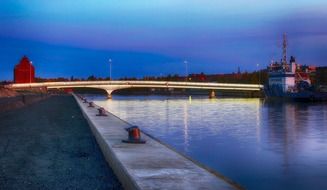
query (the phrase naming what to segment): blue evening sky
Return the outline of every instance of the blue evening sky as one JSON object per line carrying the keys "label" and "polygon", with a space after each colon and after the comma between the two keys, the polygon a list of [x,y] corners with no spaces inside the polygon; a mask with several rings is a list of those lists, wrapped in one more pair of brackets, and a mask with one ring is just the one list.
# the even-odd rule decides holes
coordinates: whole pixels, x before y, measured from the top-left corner
{"label": "blue evening sky", "polygon": [[103,76],[109,76],[109,68],[108,59],[112,58],[112,73],[114,78],[129,76],[141,77],[148,75],[185,74],[185,66],[182,60],[188,60],[189,73],[221,73],[237,71],[238,65],[242,70],[252,71],[257,69],[257,64],[263,69],[273,59],[281,59],[281,39],[284,32],[288,33],[289,47],[289,55],[294,54],[300,64],[327,66],[327,0],[321,0],[173,0],[57,0],[53,1],[37,0],[1,0],[0,5],[0,80],[11,80],[13,67],[23,55],[27,55],[33,62],[37,69],[36,74],[41,77],[86,77],[90,75]]}

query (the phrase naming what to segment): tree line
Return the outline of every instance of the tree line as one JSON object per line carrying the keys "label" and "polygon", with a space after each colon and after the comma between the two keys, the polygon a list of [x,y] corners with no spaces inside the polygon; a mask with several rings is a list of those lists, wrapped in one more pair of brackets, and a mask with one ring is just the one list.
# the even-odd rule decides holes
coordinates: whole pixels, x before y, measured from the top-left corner
{"label": "tree line", "polygon": [[[236,83],[259,84],[267,84],[268,80],[268,71],[265,69],[261,70],[252,72],[242,72],[222,74],[204,74],[203,72],[199,73],[193,73],[186,76],[181,76],[177,74],[169,74],[165,76],[145,76],[141,78],[131,77],[122,77],[116,80],[136,80],[153,81],[151,80],[158,81],[171,81],[204,82],[208,82],[231,83]],[[110,77],[98,77],[94,75],[91,75],[85,78],[81,77],[76,77],[72,76],[68,78],[63,77],[53,78],[46,78],[36,77],[35,80],[37,82],[50,82],[73,81],[99,81],[110,80]],[[312,81],[317,85],[327,85],[327,67],[318,67],[315,73],[311,77]],[[1,81],[0,85],[10,84],[12,81]]]}

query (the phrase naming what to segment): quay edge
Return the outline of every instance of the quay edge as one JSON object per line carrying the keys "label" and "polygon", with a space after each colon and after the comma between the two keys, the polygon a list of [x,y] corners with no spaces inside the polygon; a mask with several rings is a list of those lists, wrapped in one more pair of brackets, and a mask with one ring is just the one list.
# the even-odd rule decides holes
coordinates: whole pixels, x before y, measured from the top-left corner
{"label": "quay edge", "polygon": [[125,129],[131,125],[110,113],[107,112],[108,117],[102,117],[96,116],[98,106],[91,108],[85,103],[73,94],[96,139],[105,158],[112,169],[126,190],[140,190],[163,189],[191,189],[234,190],[243,189],[241,186],[216,173],[209,170],[201,164],[199,164],[181,154],[147,134],[141,132],[142,138],[146,140],[146,144],[132,144],[122,143],[122,140],[127,138],[128,135]]}

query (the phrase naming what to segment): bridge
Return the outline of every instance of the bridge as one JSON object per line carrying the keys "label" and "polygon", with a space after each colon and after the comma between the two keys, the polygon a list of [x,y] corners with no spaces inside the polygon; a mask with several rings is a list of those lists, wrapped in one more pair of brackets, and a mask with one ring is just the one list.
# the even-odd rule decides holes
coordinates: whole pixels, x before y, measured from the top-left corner
{"label": "bridge", "polygon": [[36,88],[58,89],[73,88],[91,88],[102,89],[106,91],[108,95],[108,98],[112,98],[111,97],[112,92],[119,89],[134,88],[163,88],[196,89],[200,89],[211,90],[211,95],[209,96],[214,96],[214,90],[220,90],[243,91],[259,91],[263,89],[263,85],[255,84],[242,84],[220,83],[194,82],[185,82],[163,81],[69,81],[65,82],[51,82],[31,83],[11,84],[6,87],[13,89]]}

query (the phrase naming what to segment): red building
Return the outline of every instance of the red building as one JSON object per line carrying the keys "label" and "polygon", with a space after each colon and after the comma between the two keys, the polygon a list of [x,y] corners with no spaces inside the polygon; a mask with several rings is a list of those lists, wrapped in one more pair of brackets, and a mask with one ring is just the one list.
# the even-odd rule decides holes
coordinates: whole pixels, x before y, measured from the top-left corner
{"label": "red building", "polygon": [[14,82],[17,83],[31,83],[35,81],[35,69],[31,62],[28,58],[29,57],[24,56],[23,57],[20,62],[20,63],[15,66],[14,71]]}

